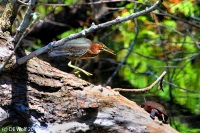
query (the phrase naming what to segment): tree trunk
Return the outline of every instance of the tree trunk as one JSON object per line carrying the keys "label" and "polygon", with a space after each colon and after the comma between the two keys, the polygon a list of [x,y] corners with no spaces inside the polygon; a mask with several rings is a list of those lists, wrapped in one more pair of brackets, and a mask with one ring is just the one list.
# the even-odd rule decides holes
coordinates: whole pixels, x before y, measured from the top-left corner
{"label": "tree trunk", "polygon": [[[1,104],[0,113],[1,127],[5,127],[8,125],[12,126],[29,127],[25,129],[28,132],[35,130],[37,132],[41,131],[64,132],[104,132],[117,132],[121,133],[138,132],[165,132],[169,133],[171,132],[176,133],[176,131],[167,124],[164,124],[158,120],[152,120],[147,112],[140,108],[136,103],[129,100],[124,97],[117,92],[108,87],[96,86],[81,79],[71,74],[66,73],[54,68],[49,64],[35,57],[27,62],[28,63],[18,66],[12,66],[15,62],[15,55],[2,73],[1,72],[0,83],[0,94]],[[3,50],[1,49],[1,55],[0,53],[1,65],[9,55],[9,49]],[[1,42],[2,46],[7,43],[3,40]]]}

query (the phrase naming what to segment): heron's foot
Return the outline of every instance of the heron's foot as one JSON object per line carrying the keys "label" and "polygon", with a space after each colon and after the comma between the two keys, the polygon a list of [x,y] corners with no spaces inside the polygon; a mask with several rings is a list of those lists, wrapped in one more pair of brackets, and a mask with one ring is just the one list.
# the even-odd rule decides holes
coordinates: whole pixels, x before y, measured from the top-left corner
{"label": "heron's foot", "polygon": [[75,71],[74,73],[77,77],[81,78],[80,71]]}
{"label": "heron's foot", "polygon": [[77,74],[79,74],[79,72],[82,72],[88,76],[91,76],[92,74],[78,67],[71,64],[71,60],[68,64],[68,66],[75,69],[76,70],[78,70],[74,73]]}

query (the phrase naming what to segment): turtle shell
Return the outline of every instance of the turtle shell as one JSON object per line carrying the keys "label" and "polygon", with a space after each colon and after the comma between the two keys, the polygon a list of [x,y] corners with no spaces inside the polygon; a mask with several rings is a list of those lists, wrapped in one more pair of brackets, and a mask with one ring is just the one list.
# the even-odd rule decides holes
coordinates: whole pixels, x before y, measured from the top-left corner
{"label": "turtle shell", "polygon": [[165,121],[163,122],[167,122],[168,118],[168,116],[164,107],[160,104],[156,102],[152,101],[147,101],[143,103],[142,103],[141,107],[143,107],[147,112],[151,112],[152,109],[155,109],[159,112],[155,114],[159,117],[160,117],[162,113],[163,114],[164,114]]}

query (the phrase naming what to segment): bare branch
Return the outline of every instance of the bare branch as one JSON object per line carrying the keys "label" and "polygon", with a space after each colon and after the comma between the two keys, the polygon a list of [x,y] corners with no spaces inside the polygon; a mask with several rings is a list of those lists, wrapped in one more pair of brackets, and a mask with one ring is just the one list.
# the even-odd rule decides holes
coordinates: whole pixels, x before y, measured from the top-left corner
{"label": "bare branch", "polygon": [[14,37],[14,41],[17,42],[18,42],[18,41],[21,37],[26,31],[26,30],[31,24],[33,20],[33,14],[35,10],[35,5],[36,7],[37,0],[31,0],[29,1],[30,5],[27,10],[23,19],[20,25],[17,29],[17,32],[15,36]]}
{"label": "bare branch", "polygon": [[45,52],[47,52],[53,48],[55,48],[64,44],[65,44],[65,42],[70,40],[84,36],[89,33],[93,32],[102,28],[104,28],[120,23],[137,17],[144,14],[152,11],[156,9],[163,1],[164,0],[158,0],[154,5],[141,11],[136,13],[132,13],[130,16],[124,17],[118,17],[114,20],[103,23],[98,25],[92,24],[91,27],[81,31],[81,32],[75,34],[71,34],[71,35],[65,38],[55,42],[51,42],[47,45],[33,52],[28,55],[17,60],[17,64],[19,64],[19,65],[24,63],[28,60]]}
{"label": "bare branch", "polygon": [[154,87],[152,86],[155,86],[159,81],[163,80],[164,75],[165,77],[166,71],[165,71],[155,80],[157,81],[155,81],[148,87],[140,89],[126,89],[118,88],[114,88],[115,91],[129,92],[137,92],[142,93],[143,91],[143,93],[147,91],[148,91]]}

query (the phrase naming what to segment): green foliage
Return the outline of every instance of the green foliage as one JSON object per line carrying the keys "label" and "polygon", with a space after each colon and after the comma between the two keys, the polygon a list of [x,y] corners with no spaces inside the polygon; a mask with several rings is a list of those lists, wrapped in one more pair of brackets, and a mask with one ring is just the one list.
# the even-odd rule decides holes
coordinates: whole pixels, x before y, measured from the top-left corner
{"label": "green foliage", "polygon": [[43,18],[47,13],[46,8],[45,8],[42,6],[38,6],[37,10],[41,15]]}
{"label": "green foliage", "polygon": [[30,51],[32,51],[40,49],[42,47],[41,40],[39,39],[37,39],[37,43],[36,44],[38,45],[28,46],[27,50]]}
{"label": "green foliage", "polygon": [[68,5],[74,4],[76,1],[74,0],[65,0],[65,2],[64,3]]}
{"label": "green foliage", "polygon": [[171,9],[173,12],[178,14],[178,12],[180,12],[184,14],[186,16],[190,16],[195,13],[195,11],[199,10],[198,9],[197,5],[195,5],[191,2],[193,1],[185,1],[181,3],[176,5],[173,5]]}
{"label": "green foliage", "polygon": [[177,121],[176,120],[173,126],[171,127],[179,129],[177,130],[182,132],[180,133],[199,133],[200,131],[200,129],[193,129],[189,128],[186,124],[180,123]]}
{"label": "green foliage", "polygon": [[[167,30],[171,30],[172,32],[172,30],[176,30],[177,26],[176,22],[173,20],[167,20],[163,22],[163,25],[167,27]],[[169,32],[170,32],[171,31],[169,31]]]}

